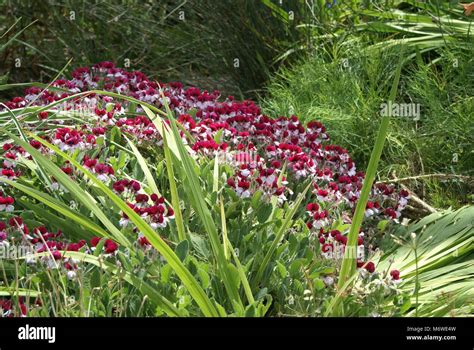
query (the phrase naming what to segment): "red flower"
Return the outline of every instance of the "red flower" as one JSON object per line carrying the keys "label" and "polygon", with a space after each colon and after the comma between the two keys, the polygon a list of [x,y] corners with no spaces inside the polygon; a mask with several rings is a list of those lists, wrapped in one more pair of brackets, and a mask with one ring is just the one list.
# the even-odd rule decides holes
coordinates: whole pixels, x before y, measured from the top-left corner
{"label": "red flower", "polygon": [[21,303],[19,305],[21,313],[22,316],[26,316],[27,314],[27,308],[25,304]]}
{"label": "red flower", "polygon": [[5,143],[2,147],[4,151],[7,151],[13,148],[13,144],[9,143]]}
{"label": "red flower", "polygon": [[365,266],[365,268],[368,272],[373,273],[375,270],[375,264],[372,262],[368,262]]}
{"label": "red flower", "polygon": [[315,211],[319,210],[319,205],[316,203],[309,203],[306,208],[308,212],[309,211]]}
{"label": "red flower", "polygon": [[39,149],[41,147],[41,143],[39,141],[35,140],[32,140],[28,143],[30,143],[30,145],[36,149]]}
{"label": "red flower", "polygon": [[79,251],[80,247],[81,247],[79,243],[71,243],[67,245],[67,250],[70,251]]}
{"label": "red flower", "polygon": [[104,245],[105,249],[105,253],[110,254],[114,252],[118,249],[118,245],[113,241],[109,239],[107,239]]}
{"label": "red flower", "polygon": [[2,172],[2,176],[4,176],[8,178],[11,178],[15,176],[15,172],[13,170],[9,169],[2,169],[1,174]]}
{"label": "red flower", "polygon": [[61,170],[68,175],[72,175],[73,173],[73,169],[69,167],[62,167]]}
{"label": "red flower", "polygon": [[227,184],[231,187],[235,188],[236,185],[234,179],[230,178],[227,180]]}
{"label": "red flower", "polygon": [[150,244],[150,243],[146,237],[143,236],[138,239],[140,240],[138,240],[140,245],[143,246],[149,246]]}
{"label": "red flower", "polygon": [[22,225],[23,223],[23,221],[21,217],[14,217],[9,220],[9,225],[12,227],[17,227]]}
{"label": "red flower", "polygon": [[60,260],[62,257],[61,252],[56,250],[54,251],[52,251],[52,255],[55,260]]}
{"label": "red flower", "polygon": [[322,249],[322,251],[323,253],[332,252],[334,248],[332,244],[323,244]]}
{"label": "red flower", "polygon": [[400,271],[396,270],[392,270],[390,273],[391,277],[395,280],[399,280],[400,278]]}
{"label": "red flower", "polygon": [[147,202],[149,198],[148,195],[144,194],[137,194],[135,197],[136,202],[141,203],[145,203]]}
{"label": "red flower", "polygon": [[138,181],[132,180],[129,185],[133,190],[134,191],[136,192],[140,190],[141,189],[141,185],[137,182]]}
{"label": "red flower", "polygon": [[48,117],[48,113],[47,111],[43,111],[39,113],[38,116],[39,119],[42,120],[46,119]]}
{"label": "red flower", "polygon": [[96,247],[99,242],[102,239],[99,237],[93,237],[90,242],[92,247]]}

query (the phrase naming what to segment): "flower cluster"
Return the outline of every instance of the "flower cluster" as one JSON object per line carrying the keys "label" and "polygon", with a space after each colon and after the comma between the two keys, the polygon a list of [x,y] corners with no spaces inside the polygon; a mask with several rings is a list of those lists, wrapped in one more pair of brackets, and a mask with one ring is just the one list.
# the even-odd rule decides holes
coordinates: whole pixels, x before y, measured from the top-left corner
{"label": "flower cluster", "polygon": [[[128,206],[148,222],[153,229],[163,228],[167,226],[169,220],[174,218],[174,213],[173,209],[165,204],[165,198],[161,197],[156,194],[149,195],[141,193],[137,193],[134,198],[134,202],[127,202]],[[123,227],[129,226],[129,219],[127,215],[123,213],[119,224]],[[115,183],[113,187],[117,187],[117,183]]]}
{"label": "flower cluster", "polygon": [[69,128],[60,128],[56,129],[53,141],[54,144],[58,146],[63,151],[71,150],[80,149],[92,148],[94,146],[96,139],[93,133],[84,135],[84,132]]}
{"label": "flower cluster", "polygon": [[14,208],[14,201],[13,197],[9,196],[2,196],[0,192],[0,212],[2,211],[9,212],[13,212]]}
{"label": "flower cluster", "polygon": [[8,299],[0,298],[0,316],[3,317],[14,317],[19,316],[23,317],[27,316],[27,307],[26,305],[23,297],[20,297],[18,301],[18,306],[19,312],[16,312],[15,307],[11,299]]}
{"label": "flower cluster", "polygon": [[[12,246],[24,248],[18,254],[25,257],[27,263],[30,265],[42,264],[51,269],[62,269],[67,272],[67,277],[73,279],[76,275],[75,271],[78,267],[78,262],[73,259],[65,257],[63,253],[65,251],[76,252],[81,251],[85,253],[93,252],[96,248],[101,238],[95,236],[91,239],[89,244],[84,240],[73,242],[64,237],[63,232],[59,230],[55,232],[50,231],[44,226],[38,226],[33,229],[29,228],[22,218],[18,216],[14,216],[6,222],[0,221],[0,247],[10,247]],[[118,246],[112,239],[104,239],[103,250],[105,254],[112,254],[117,250]],[[39,258],[33,256],[37,253],[45,253]]]}
{"label": "flower cluster", "polygon": [[84,168],[85,168],[94,174],[95,174],[98,179],[104,182],[106,182],[114,178],[115,173],[112,167],[108,164],[102,163],[100,162],[96,159],[90,158],[86,155],[83,159],[83,164]]}

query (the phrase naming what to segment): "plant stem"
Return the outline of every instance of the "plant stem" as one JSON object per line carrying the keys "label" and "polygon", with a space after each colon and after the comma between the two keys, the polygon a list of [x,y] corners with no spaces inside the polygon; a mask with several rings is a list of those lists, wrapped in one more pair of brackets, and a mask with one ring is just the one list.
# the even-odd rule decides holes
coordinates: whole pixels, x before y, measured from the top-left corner
{"label": "plant stem", "polygon": [[[348,241],[346,247],[337,285],[338,289],[349,288],[352,283],[346,284],[354,273],[356,269],[356,265],[357,241],[360,229],[364,216],[368,200],[376,174],[377,166],[383,150],[384,144],[388,130],[390,119],[390,113],[383,115],[374,147],[372,151],[362,188],[359,200],[358,200],[348,236]],[[403,56],[403,49],[394,78],[388,101],[389,103],[393,102],[397,94],[401,71]],[[337,299],[334,304],[334,311],[338,314],[340,310],[339,305],[343,294],[340,294],[335,297]]]}
{"label": "plant stem", "polygon": [[418,317],[418,307],[419,287],[419,283],[418,264],[418,258],[416,242],[415,243],[414,249],[415,259],[415,266],[416,270],[415,275],[415,296],[416,300],[415,317]]}

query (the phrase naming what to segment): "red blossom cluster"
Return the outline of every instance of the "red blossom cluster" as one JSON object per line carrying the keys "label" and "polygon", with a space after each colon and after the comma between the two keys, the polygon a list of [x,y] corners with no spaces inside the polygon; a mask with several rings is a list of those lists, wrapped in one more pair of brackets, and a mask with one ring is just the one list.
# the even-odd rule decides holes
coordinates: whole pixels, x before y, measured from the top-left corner
{"label": "red blossom cluster", "polygon": [[109,180],[114,178],[115,173],[112,167],[108,164],[102,163],[98,161],[98,160],[94,158],[90,158],[86,155],[83,159],[83,164],[84,168],[85,168],[94,174],[95,174],[98,179],[104,182],[106,182]]}
{"label": "red blossom cluster", "polygon": [[[75,271],[78,267],[77,263],[74,259],[66,258],[62,252],[67,251],[75,252],[80,251],[87,253],[94,251],[101,238],[99,237],[93,237],[88,245],[85,239],[74,243],[65,238],[61,230],[54,232],[49,231],[45,226],[38,226],[31,230],[21,217],[17,216],[13,216],[6,222],[0,221],[0,247],[8,247],[13,246],[25,248],[20,252],[25,255],[27,263],[31,265],[43,264],[50,268],[58,268],[66,270],[68,278],[75,278]],[[103,250],[105,254],[113,254],[118,248],[117,243],[110,239],[104,239]],[[32,254],[43,253],[45,254],[38,259]]]}
{"label": "red blossom cluster", "polygon": [[9,196],[2,196],[2,194],[0,191],[0,211],[11,212],[14,210],[14,201],[13,197]]}
{"label": "red blossom cluster", "polygon": [[[165,203],[165,198],[161,197],[154,193],[149,196],[147,194],[137,193],[134,197],[134,202],[127,202],[128,206],[144,219],[154,229],[162,228],[166,227],[170,219],[174,219],[174,211],[171,206],[167,206]],[[122,213],[122,218],[120,221],[120,225],[125,228],[129,223],[129,219],[126,214]],[[139,235],[139,240],[143,241],[141,235]],[[117,188],[117,183],[115,183],[113,188]]]}
{"label": "red blossom cluster", "polygon": [[14,317],[18,316],[25,317],[27,316],[27,307],[25,303],[25,301],[23,297],[19,297],[18,300],[18,306],[19,312],[16,312],[15,307],[11,299],[6,299],[0,298],[0,316],[3,317]]}

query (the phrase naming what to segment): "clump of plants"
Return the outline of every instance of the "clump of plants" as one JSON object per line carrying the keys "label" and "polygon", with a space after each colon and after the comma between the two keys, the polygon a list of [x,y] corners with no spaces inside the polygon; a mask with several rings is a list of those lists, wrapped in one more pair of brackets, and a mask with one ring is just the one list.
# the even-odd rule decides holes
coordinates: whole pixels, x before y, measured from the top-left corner
{"label": "clump of plants", "polygon": [[[352,285],[337,278],[348,257],[348,236],[365,175],[357,169],[347,150],[330,142],[325,127],[316,120],[303,125],[296,116],[272,119],[264,115],[253,101],[235,101],[233,97],[222,98],[218,91],[210,92],[176,83],[162,84],[150,80],[140,72],[129,72],[116,67],[109,61],[94,66],[75,69],[71,79],[60,78],[45,88],[29,87],[25,94],[3,104],[0,114],[2,129],[0,225],[0,243],[2,247],[20,247],[28,253],[2,260],[4,278],[0,291],[6,298],[1,301],[4,316],[37,315],[104,316],[189,316],[340,315],[396,315],[413,310],[409,295],[402,292],[404,271],[389,264],[378,270],[376,263],[386,258],[380,248],[389,246],[391,227],[396,227],[409,198],[408,192],[386,184],[375,185],[370,189],[361,230],[356,233],[356,248],[351,258],[359,271],[351,276]],[[342,293],[351,294],[340,306]],[[466,248],[462,256],[473,251]]]}

